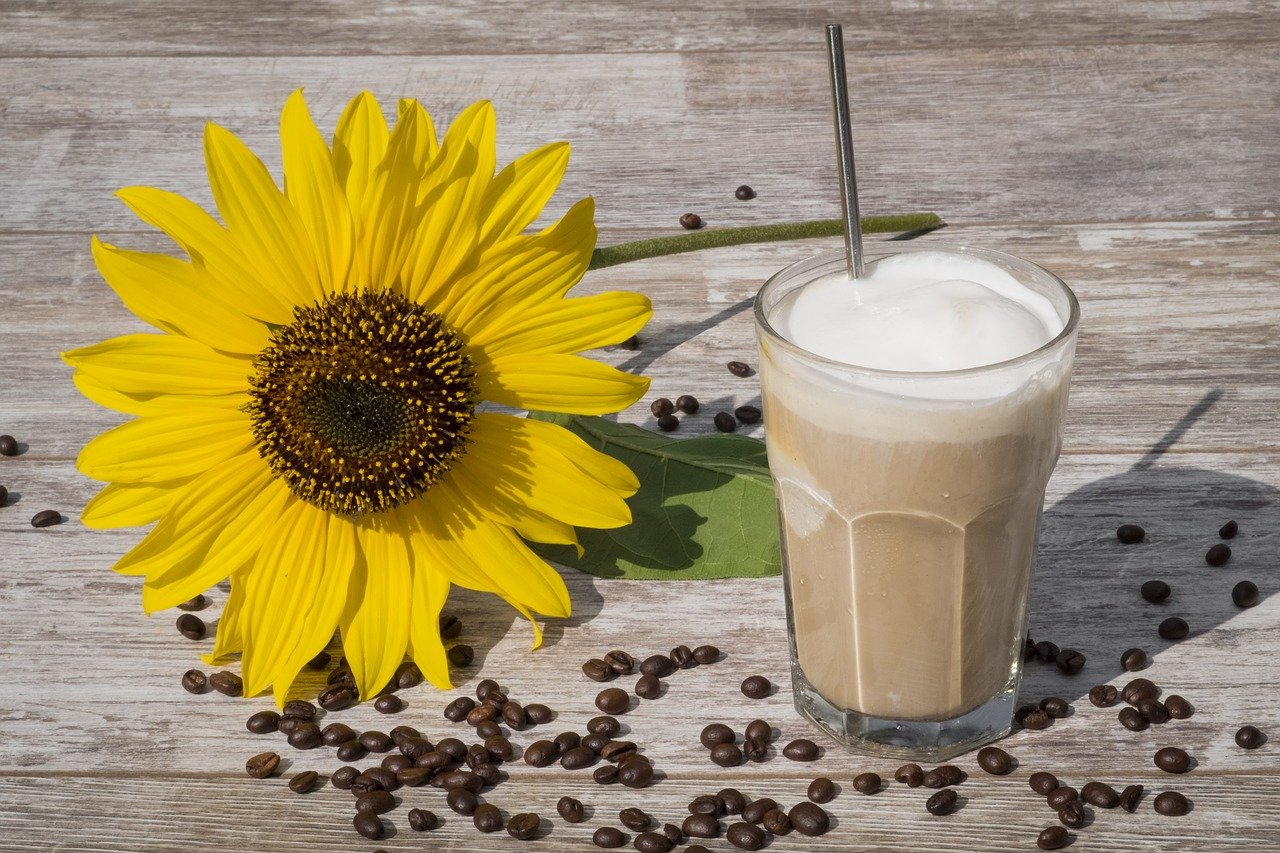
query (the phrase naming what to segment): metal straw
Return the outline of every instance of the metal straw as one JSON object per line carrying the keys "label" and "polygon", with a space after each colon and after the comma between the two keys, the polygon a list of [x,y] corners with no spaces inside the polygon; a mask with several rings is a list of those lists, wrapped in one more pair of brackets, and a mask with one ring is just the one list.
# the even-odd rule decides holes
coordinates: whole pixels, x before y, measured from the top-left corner
{"label": "metal straw", "polygon": [[852,140],[852,134],[843,44],[842,27],[837,24],[830,24],[825,27],[828,48],[838,166],[840,171],[842,212],[845,223],[845,242],[848,273],[852,279],[864,276],[864,262]]}

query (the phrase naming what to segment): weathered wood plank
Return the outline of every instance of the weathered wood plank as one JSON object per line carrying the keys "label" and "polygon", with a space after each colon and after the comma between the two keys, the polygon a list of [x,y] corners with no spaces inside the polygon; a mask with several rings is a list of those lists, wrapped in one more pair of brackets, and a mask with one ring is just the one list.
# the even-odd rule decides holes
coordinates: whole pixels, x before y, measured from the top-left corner
{"label": "weathered wood plank", "polygon": [[[350,95],[367,86],[383,97],[418,96],[445,120],[478,96],[490,96],[498,106],[501,160],[553,139],[571,139],[576,153],[562,199],[595,194],[605,225],[670,232],[686,210],[701,210],[712,225],[724,224],[711,213],[728,205],[739,222],[779,221],[838,215],[826,73],[822,51],[769,54],[647,54],[610,57],[580,56],[423,58],[409,63],[393,58],[1,60],[0,149],[1,229],[81,231],[135,227],[131,216],[110,197],[116,187],[137,183],[164,186],[206,202],[200,140],[201,124],[210,119],[231,127],[271,164],[278,163],[278,111],[290,89],[307,86],[318,122],[328,131]],[[937,52],[852,52],[850,62],[863,210],[870,213],[933,209],[952,221],[1084,221],[1275,215],[1280,144],[1270,100],[1280,85],[1280,54],[1270,45],[1137,46],[971,49]],[[744,181],[758,188],[760,198],[746,204],[733,201],[733,188]]]}
{"label": "weathered wood plank", "polygon": [[823,23],[843,22],[850,49],[869,50],[989,46],[1277,40],[1276,9],[1271,3],[1248,0],[1159,2],[1146,0],[1115,5],[1063,0],[1022,7],[986,0],[947,3],[942,9],[931,3],[876,0],[856,4],[767,2],[746,4],[732,0],[711,0],[693,5],[673,0],[639,3],[562,4],[551,0],[366,4],[344,0],[326,2],[320,15],[314,3],[291,0],[264,5],[247,0],[201,5],[169,0],[147,4],[145,15],[129,0],[103,0],[90,4],[61,0],[0,4],[0,56],[88,55],[93,56],[179,55],[423,55],[696,51],[747,51],[757,54],[792,49],[820,48]]}

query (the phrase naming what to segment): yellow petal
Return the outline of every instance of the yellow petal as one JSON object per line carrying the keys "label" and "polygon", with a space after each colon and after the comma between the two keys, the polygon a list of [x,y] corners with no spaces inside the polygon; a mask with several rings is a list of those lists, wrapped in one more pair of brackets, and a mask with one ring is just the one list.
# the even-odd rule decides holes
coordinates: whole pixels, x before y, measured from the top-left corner
{"label": "yellow petal", "polygon": [[244,649],[243,617],[246,597],[244,579],[247,567],[232,573],[229,596],[218,619],[215,642],[212,651],[201,657],[208,666],[223,666]]}
{"label": "yellow petal", "polygon": [[[413,159],[424,173],[430,161],[438,155],[439,147],[433,121],[423,106],[415,99],[402,98],[398,102],[398,120],[403,121],[408,113],[416,113],[414,120],[420,124],[422,131],[416,135],[416,145],[413,154]],[[418,202],[422,201],[426,188],[420,185]]]}
{"label": "yellow petal", "polygon": [[223,409],[208,408],[194,416],[188,412],[154,415],[127,422],[96,437],[81,450],[77,460],[77,468],[82,474],[98,480],[134,483],[155,483],[189,478],[251,447],[253,441],[251,421],[246,413]]}
{"label": "yellow petal", "polygon": [[434,562],[429,554],[420,554],[415,548],[412,587],[412,612],[410,618],[410,644],[414,661],[428,681],[438,689],[446,690],[452,688],[448,662],[439,629],[439,618],[449,592],[450,582],[444,567]]}
{"label": "yellow petal", "polygon": [[623,495],[628,497],[639,490],[639,480],[630,467],[615,458],[593,448],[584,440],[566,428],[548,422],[525,418],[518,421],[521,430],[531,433],[538,443],[550,446],[576,465],[594,479]]}
{"label": "yellow petal", "polygon": [[376,289],[390,288],[397,280],[411,248],[418,219],[416,201],[422,170],[418,157],[425,144],[424,138],[433,132],[423,122],[424,111],[409,110],[397,123],[390,137],[385,156],[374,170],[364,191],[359,211],[357,233],[357,250],[370,279],[358,284]]}
{"label": "yellow petal", "polygon": [[649,387],[649,379],[631,375],[595,361],[575,355],[553,354],[504,356],[483,364],[473,353],[473,360],[477,361],[477,386],[483,398],[520,409],[597,415],[619,411],[640,399]]}
{"label": "yellow petal", "polygon": [[338,121],[333,140],[334,165],[338,181],[344,187],[351,211],[361,211],[364,194],[376,166],[383,160],[389,140],[388,126],[377,102],[371,93],[364,91],[351,100]]}
{"label": "yellow petal", "polygon": [[183,488],[193,477],[175,481],[145,484],[125,483],[113,483],[106,486],[87,503],[81,515],[81,521],[85,526],[95,529],[109,529],[150,524],[160,518],[172,504]]}
{"label": "yellow petal", "polygon": [[198,277],[193,265],[165,255],[127,251],[102,243],[95,236],[90,246],[98,270],[129,310],[148,322],[164,330],[174,330],[217,349],[243,353],[257,353],[269,342],[267,325],[246,315],[224,300],[219,293],[201,287],[202,277]]}
{"label": "yellow petal", "polygon": [[148,187],[126,187],[115,193],[141,220],[165,232],[189,255],[196,269],[208,277],[219,296],[247,316],[275,324],[287,324],[293,317],[293,303],[283,298],[261,275],[263,271],[254,269],[228,231],[196,204],[177,194]]}
{"label": "yellow petal", "polygon": [[276,185],[262,162],[232,133],[210,122],[205,129],[205,155],[210,187],[219,211],[228,229],[250,264],[260,271],[260,280],[294,305],[307,305],[324,297],[316,264],[315,249],[296,211]]}
{"label": "yellow petal", "polygon": [[364,522],[357,526],[357,537],[364,556],[365,571],[353,576],[350,603],[341,620],[343,649],[361,698],[370,698],[386,685],[403,659],[408,645],[412,584],[406,540],[398,534]]}
{"label": "yellow petal", "polygon": [[354,227],[346,195],[337,179],[332,154],[309,114],[301,89],[297,89],[287,100],[282,114],[280,130],[286,193],[316,249],[317,264],[321,282],[326,292],[341,292],[345,289],[353,251]]}
{"label": "yellow petal", "polygon": [[73,373],[72,380],[76,387],[87,399],[112,410],[132,415],[144,415],[204,408],[218,407],[235,410],[242,409],[249,401],[248,393],[242,393],[209,397],[186,394],[134,395],[124,393],[86,374],[79,369]]}
{"label": "yellow petal", "polygon": [[481,206],[484,215],[478,239],[482,247],[491,246],[519,233],[536,219],[557,188],[567,167],[570,151],[568,143],[556,142],[524,154],[502,170],[487,188]]}
{"label": "yellow petal", "polygon": [[470,345],[484,348],[490,358],[517,354],[574,353],[627,340],[645,326],[652,314],[651,302],[644,294],[625,292],[609,292],[592,296],[552,301],[535,307],[524,307],[516,312],[502,315],[487,323],[484,328],[469,334]]}
{"label": "yellow petal", "polygon": [[460,492],[477,495],[476,508],[484,518],[492,522],[512,527],[526,540],[551,544],[573,545],[581,555],[582,550],[575,530],[571,525],[550,517],[529,505],[518,493],[508,494],[505,490],[495,489],[474,466],[466,464],[465,457],[451,468],[448,475]]}
{"label": "yellow petal", "polygon": [[114,338],[62,354],[64,361],[97,382],[108,385],[122,393],[139,396],[178,394],[192,394],[217,396],[243,394],[252,362],[223,355],[196,341],[184,337],[168,335],[133,334]]}

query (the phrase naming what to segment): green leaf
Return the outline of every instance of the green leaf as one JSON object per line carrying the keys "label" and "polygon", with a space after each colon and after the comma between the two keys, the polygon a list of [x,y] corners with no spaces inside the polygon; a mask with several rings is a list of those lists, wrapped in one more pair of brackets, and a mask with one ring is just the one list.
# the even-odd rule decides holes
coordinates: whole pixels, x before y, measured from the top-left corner
{"label": "green leaf", "polygon": [[780,553],[776,502],[763,442],[742,436],[723,434],[676,440],[633,425],[619,424],[602,418],[531,412],[530,417],[565,426],[592,446],[627,464],[641,481],[640,489],[628,502],[634,518],[629,526],[612,530],[578,529],[584,554],[580,559],[571,547],[533,545],[543,557],[594,575],[611,578],[679,580],[771,576],[780,572]]}

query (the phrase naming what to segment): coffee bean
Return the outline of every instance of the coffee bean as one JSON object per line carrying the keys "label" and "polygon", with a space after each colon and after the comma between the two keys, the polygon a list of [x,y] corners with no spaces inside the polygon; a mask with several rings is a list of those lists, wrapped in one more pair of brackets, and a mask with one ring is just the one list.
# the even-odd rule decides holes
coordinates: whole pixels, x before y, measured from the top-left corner
{"label": "coffee bean", "polygon": [[1040,850],[1056,850],[1062,848],[1068,843],[1070,836],[1064,827],[1060,826],[1051,826],[1041,831],[1037,837],[1037,845]]}
{"label": "coffee bean", "polygon": [[559,747],[551,740],[538,740],[529,745],[526,749],[523,756],[525,763],[535,767],[547,767],[559,757]]}
{"label": "coffee bean", "polygon": [[1182,816],[1188,813],[1190,809],[1190,804],[1186,797],[1177,791],[1164,791],[1156,796],[1153,803],[1156,813],[1163,816]]}
{"label": "coffee bean", "polygon": [[239,676],[229,671],[219,671],[209,676],[209,684],[216,691],[226,696],[238,697],[243,694],[243,682]]}
{"label": "coffee bean", "polygon": [[1079,829],[1084,825],[1087,815],[1084,805],[1079,800],[1073,800],[1063,805],[1058,811],[1058,816],[1061,823],[1065,826],[1074,829]]}
{"label": "coffee bean", "polygon": [[741,812],[744,820],[750,823],[758,824],[763,820],[763,816],[769,811],[778,807],[777,801],[769,797],[762,797],[745,805]]}
{"label": "coffee bean", "polygon": [[360,774],[359,768],[347,765],[339,768],[332,773],[330,777],[330,782],[333,787],[343,790],[349,790],[353,782]]}
{"label": "coffee bean", "polygon": [[355,687],[354,677],[350,669],[342,665],[340,665],[329,672],[326,681],[327,685],[343,684],[349,687],[354,691]]}
{"label": "coffee bean", "polygon": [[614,763],[619,764],[636,754],[636,746],[633,742],[620,740],[611,740],[600,749],[599,754],[605,759]]}
{"label": "coffee bean", "polygon": [[650,406],[650,411],[655,418],[660,418],[672,414],[676,408],[673,403],[669,398],[661,397],[654,400]]}
{"label": "coffee bean", "polygon": [[794,761],[813,761],[820,757],[822,751],[812,740],[801,738],[792,741],[783,747],[782,754],[787,758]]}
{"label": "coffee bean", "polygon": [[311,703],[304,700],[292,700],[286,702],[282,710],[282,716],[303,721],[312,721],[316,714],[316,707]]}
{"label": "coffee bean", "polygon": [[1138,678],[1132,680],[1125,685],[1121,692],[1121,696],[1126,703],[1136,706],[1139,701],[1145,698],[1158,698],[1160,690],[1151,680],[1144,678]]}
{"label": "coffee bean", "polygon": [[1222,539],[1232,539],[1237,535],[1239,528],[1238,523],[1234,520],[1230,520],[1219,529],[1218,534]]}
{"label": "coffee bean", "polygon": [[1160,769],[1168,773],[1179,774],[1188,772],[1191,768],[1191,760],[1189,755],[1182,749],[1175,747],[1163,747],[1154,754],[1154,763]]}
{"label": "coffee bean", "polygon": [[1119,696],[1119,692],[1117,688],[1111,685],[1096,685],[1090,689],[1088,696],[1091,703],[1096,707],[1109,707],[1115,704]]}
{"label": "coffee bean", "polygon": [[772,726],[764,720],[757,719],[750,722],[746,727],[744,732],[745,738],[758,740],[768,743],[772,738]]}
{"label": "coffee bean", "polygon": [[599,757],[595,751],[585,746],[575,746],[564,752],[561,758],[561,764],[565,769],[572,770],[582,769],[593,765],[598,761]]}
{"label": "coffee bean", "polygon": [[726,366],[731,374],[740,377],[748,377],[754,373],[753,369],[746,363],[739,361],[729,361]]}
{"label": "coffee bean", "polygon": [[1047,796],[1059,787],[1059,783],[1056,777],[1051,773],[1042,771],[1031,774],[1028,780],[1029,787],[1036,793],[1042,796]]}
{"label": "coffee bean", "polygon": [[604,785],[612,784],[617,782],[618,771],[618,767],[614,765],[605,765],[594,770],[592,776],[594,781],[599,784]]}
{"label": "coffee bean", "polygon": [[1040,641],[1035,644],[1036,653],[1039,660],[1044,663],[1054,663],[1059,652],[1059,647],[1054,643],[1047,641]]}
{"label": "coffee bean", "polygon": [[753,675],[743,680],[741,684],[741,691],[747,698],[756,699],[766,698],[770,694],[772,687],[771,682],[765,677],[761,675]]}
{"label": "coffee bean", "polygon": [[1169,696],[1164,702],[1164,706],[1170,718],[1175,719],[1186,719],[1191,717],[1193,713],[1193,708],[1187,700],[1179,695],[1174,694]]}
{"label": "coffee bean", "polygon": [[323,670],[328,666],[331,660],[331,655],[327,652],[322,650],[306,663],[307,668],[313,670]]}
{"label": "coffee bean", "polygon": [[629,697],[625,690],[617,688],[606,688],[597,695],[595,702],[596,707],[601,711],[607,714],[614,715],[626,713],[629,708]]}
{"label": "coffee bean", "polygon": [[650,815],[639,808],[632,807],[623,809],[619,812],[619,819],[622,824],[633,831],[638,831],[647,829],[652,824],[652,819]]}
{"label": "coffee bean", "polygon": [[436,828],[439,824],[439,819],[434,813],[428,810],[419,808],[412,808],[407,812],[407,817],[410,828],[418,832],[428,831]]}
{"label": "coffee bean", "polygon": [[353,826],[357,833],[366,838],[373,840],[382,838],[386,828],[378,815],[370,812],[357,812],[353,819]]}
{"label": "coffee bean", "polygon": [[[415,768],[414,760],[400,754],[391,754],[384,757],[381,762],[381,766],[396,774],[402,785],[410,785],[410,783],[405,781],[400,775],[402,771],[412,768],[427,771],[433,775],[435,771],[424,768]],[[420,781],[426,782],[429,776]]]}
{"label": "coffee bean", "polygon": [[761,420],[762,414],[761,410],[757,407],[749,405],[738,406],[733,412],[738,421],[744,424],[751,425],[758,423]]}
{"label": "coffee bean", "polygon": [[[553,741],[562,753],[566,752],[581,745],[582,739],[578,733],[571,731],[567,731],[561,733],[554,738]],[[598,751],[590,747],[586,747],[594,753],[598,753]]]}
{"label": "coffee bean", "polygon": [[467,715],[476,707],[475,701],[465,695],[454,699],[446,706],[443,713],[446,719],[453,722],[460,722],[466,719]]}
{"label": "coffee bean", "polygon": [[480,803],[476,793],[465,788],[448,788],[446,795],[446,803],[451,810],[458,814],[465,816],[473,816]]}
{"label": "coffee bean", "polygon": [[447,653],[447,658],[450,664],[457,667],[464,667],[468,666],[473,662],[474,656],[474,650],[470,645],[464,644],[457,644],[450,648]]}
{"label": "coffee bean", "polygon": [[196,669],[190,669],[184,673],[181,679],[182,687],[188,692],[194,694],[202,694],[206,692],[208,688],[208,679],[204,672]]}
{"label": "coffee bean", "polygon": [[698,665],[693,657],[691,649],[685,645],[681,645],[672,649],[669,654],[669,658],[676,669],[685,669]]}
{"label": "coffee bean", "polygon": [[293,776],[289,781],[288,786],[291,791],[298,794],[303,794],[308,793],[314,789],[319,779],[318,773],[314,771],[304,771]]}
{"label": "coffee bean", "polygon": [[1145,538],[1145,531],[1141,526],[1134,524],[1122,524],[1116,531],[1117,539],[1123,544],[1127,545],[1139,543]]}
{"label": "coffee bean", "polygon": [[765,760],[767,756],[768,748],[767,742],[761,739],[748,737],[743,740],[742,753],[745,758],[753,762],[760,762]]}
{"label": "coffee bean", "polygon": [[254,713],[246,720],[246,729],[250,732],[256,734],[264,734],[277,732],[281,717],[277,712],[270,710],[265,710]]}
{"label": "coffee bean", "polygon": [[642,674],[649,675],[653,675],[659,678],[663,678],[672,674],[675,670],[669,655],[651,655],[644,660],[640,665],[640,670]]}
{"label": "coffee bean", "polygon": [[[203,609],[208,606],[209,600],[204,594],[198,594],[190,599],[177,605],[180,610],[187,611],[198,611]],[[0,505],[3,505],[3,501],[0,501]]]}
{"label": "coffee bean", "polygon": [[720,656],[720,652],[718,648],[712,645],[702,645],[694,648],[693,653],[694,660],[703,665],[717,662]]}
{"label": "coffee bean", "polygon": [[1128,786],[1120,793],[1118,803],[1124,810],[1130,813],[1135,812],[1140,798],[1144,789],[1141,784],[1134,784]]}
{"label": "coffee bean", "polygon": [[508,701],[502,705],[501,715],[504,722],[511,728],[516,731],[523,730],[527,723],[527,715],[525,710],[518,702],[512,701]]}
{"label": "coffee bean", "polygon": [[358,739],[361,745],[370,752],[383,753],[388,752],[394,745],[392,739],[385,733],[375,730],[371,730],[361,734]]}
{"label": "coffee bean", "polygon": [[1189,632],[1189,628],[1188,623],[1183,619],[1175,616],[1167,618],[1161,622],[1158,628],[1158,633],[1161,638],[1168,640],[1180,640],[1186,637]]}
{"label": "coffee bean", "polygon": [[687,230],[696,230],[700,229],[705,225],[702,219],[698,214],[690,212],[681,216],[679,221],[681,226]]}
{"label": "coffee bean", "polygon": [[500,707],[493,703],[487,701],[484,703],[476,706],[469,711],[465,719],[468,724],[474,727],[479,725],[484,722],[494,720],[500,713]]}
{"label": "coffee bean", "polygon": [[579,823],[585,820],[585,809],[581,801],[571,796],[562,796],[557,803],[557,811],[563,820],[569,823]]}
{"label": "coffee bean", "polygon": [[621,724],[616,718],[606,715],[594,717],[587,722],[587,730],[593,734],[602,734],[610,737],[618,733],[621,728]]}
{"label": "coffee bean", "polygon": [[286,736],[290,734],[302,723],[306,721],[295,718],[287,717],[282,717],[278,724],[278,731]]}
{"label": "coffee bean", "polygon": [[791,831],[792,827],[788,814],[778,807],[765,813],[761,822],[761,827],[768,832],[776,836],[786,835]]}
{"label": "coffee bean", "polygon": [[726,832],[726,840],[735,847],[742,850],[753,851],[759,850],[765,845],[766,835],[764,831],[753,824],[744,822],[737,822],[730,825]]}
{"label": "coffee bean", "polygon": [[409,741],[422,739],[421,733],[416,729],[410,726],[402,725],[397,725],[390,730],[389,734],[394,744],[398,747],[404,743]]}
{"label": "coffee bean", "polygon": [[263,779],[275,774],[279,768],[280,758],[275,752],[264,752],[248,759],[245,766],[246,772],[251,778]]}
{"label": "coffee bean", "polygon": [[1048,727],[1051,723],[1051,718],[1043,711],[1038,708],[1029,712],[1023,717],[1022,724],[1025,729],[1032,730],[1042,730]]}
{"label": "coffee bean", "polygon": [[929,771],[924,775],[922,783],[925,787],[935,789],[958,785],[963,781],[964,775],[960,768],[954,765],[941,765]]}
{"label": "coffee bean", "polygon": [[738,789],[726,788],[719,791],[716,795],[723,805],[724,813],[729,814],[741,814],[747,806],[747,802],[745,796]]}
{"label": "coffee bean", "polygon": [[692,814],[704,814],[717,816],[723,813],[724,805],[720,798],[714,795],[700,795],[688,804],[688,811]]}
{"label": "coffee bean", "polygon": [[648,761],[637,757],[622,763],[619,768],[618,781],[628,788],[637,789],[648,787],[653,778],[653,767]]}
{"label": "coffee bean", "polygon": [[1120,802],[1120,795],[1115,789],[1105,783],[1092,781],[1085,784],[1081,789],[1080,796],[1084,801],[1096,807],[1108,809],[1115,808]]}
{"label": "coffee bean", "polygon": [[386,790],[381,781],[365,772],[361,772],[351,783],[349,789],[354,796],[359,797],[374,791]]}
{"label": "coffee bean", "polygon": [[367,749],[357,740],[353,739],[342,743],[337,746],[336,753],[336,757],[340,760],[346,762],[358,761],[365,757],[368,753]]}
{"label": "coffee bean", "polygon": [[38,512],[32,517],[30,523],[33,528],[44,528],[56,525],[61,523],[63,519],[58,511],[50,509],[46,509]]}
{"label": "coffee bean", "polygon": [[713,748],[710,753],[711,760],[716,764],[722,767],[732,767],[740,765],[743,759],[743,752],[735,745],[731,743],[720,743]]}
{"label": "coffee bean", "polygon": [[700,741],[705,748],[711,749],[718,745],[726,743],[733,744],[737,738],[734,732],[728,725],[720,723],[713,723],[705,726],[700,735]]}
{"label": "coffee bean", "polygon": [[682,412],[689,415],[696,414],[700,408],[700,404],[696,397],[687,394],[679,396],[675,403],[676,407]]}
{"label": "coffee bean", "polygon": [[1040,701],[1039,705],[1040,709],[1046,713],[1050,718],[1057,719],[1066,718],[1070,713],[1070,704],[1065,700],[1058,697],[1048,697]]}
{"label": "coffee bean", "polygon": [[1219,543],[1212,546],[1205,555],[1205,562],[1209,565],[1215,567],[1220,567],[1226,564],[1230,559],[1232,552],[1230,547],[1223,543]]}
{"label": "coffee bean", "polygon": [[695,812],[686,817],[682,824],[682,830],[688,836],[696,838],[717,838],[720,834],[720,824],[715,814]]}
{"label": "coffee bean", "polygon": [[467,747],[459,740],[455,738],[443,738],[438,741],[435,746],[437,750],[447,753],[455,762],[463,761],[467,752]]}
{"label": "coffee bean", "polygon": [[539,816],[532,813],[520,813],[515,815],[508,821],[506,829],[510,836],[519,840],[528,840],[534,837],[540,829],[541,823]]}
{"label": "coffee bean", "polygon": [[345,684],[339,683],[331,686],[322,692],[317,699],[319,705],[327,711],[334,712],[343,710],[354,704],[356,696],[355,690]]}
{"label": "coffee bean", "polygon": [[1030,662],[1036,658],[1035,642],[1029,635],[1024,641],[1022,658],[1024,663]]}
{"label": "coffee bean", "polygon": [[499,686],[497,682],[491,679],[486,679],[481,680],[476,687],[475,695],[478,700],[483,701],[487,698],[489,694],[499,690]]}
{"label": "coffee bean", "polygon": [[1084,668],[1086,661],[1086,657],[1081,653],[1073,649],[1063,649],[1059,653],[1055,661],[1057,668],[1062,672],[1069,675],[1076,675]]}
{"label": "coffee bean", "polygon": [[737,422],[733,416],[726,412],[722,411],[713,416],[713,421],[714,425],[718,431],[727,433],[736,431],[737,426]]}
{"label": "coffee bean", "polygon": [[903,765],[896,770],[894,775],[895,781],[905,784],[909,787],[914,788],[922,785],[924,776],[924,772],[920,765],[913,763],[909,763]]}
{"label": "coffee bean", "polygon": [[478,806],[473,816],[473,824],[479,832],[490,833],[495,832],[503,828],[503,819],[500,811],[495,805],[485,803]]}
{"label": "coffee bean", "polygon": [[750,200],[756,198],[756,193],[752,187],[744,184],[739,186],[735,191],[735,197],[739,200]]}
{"label": "coffee bean", "polygon": [[1127,650],[1121,655],[1121,664],[1123,669],[1130,672],[1141,670],[1147,665],[1148,659],[1146,652],[1143,649],[1134,647]]}
{"label": "coffee bean", "polygon": [[390,792],[398,789],[401,785],[394,773],[380,766],[377,766],[366,769],[362,775],[366,776],[375,781],[381,789]]}
{"label": "coffee bean", "polygon": [[1140,713],[1136,708],[1130,707],[1125,707],[1120,710],[1118,716],[1119,722],[1127,729],[1131,731],[1141,731],[1147,728],[1149,724],[1149,720]]}
{"label": "coffee bean", "polygon": [[657,418],[657,425],[659,429],[665,432],[670,432],[678,429],[680,422],[676,415],[669,414]]}
{"label": "coffee bean", "polygon": [[203,639],[206,634],[206,626],[201,618],[192,613],[183,613],[176,621],[177,630],[186,638],[194,641]]}
{"label": "coffee bean", "polygon": [[958,795],[954,789],[944,788],[930,796],[925,805],[926,811],[932,815],[939,816],[950,814],[957,807]]}
{"label": "coffee bean", "polygon": [[993,746],[988,746],[979,750],[977,754],[977,762],[981,769],[989,774],[1002,776],[1008,774],[1013,769],[1013,761],[1011,756],[1001,748]]}
{"label": "coffee bean", "polygon": [[319,725],[308,721],[299,721],[292,731],[288,733],[287,740],[291,747],[301,750],[307,750],[319,747],[322,741]]}
{"label": "coffee bean", "polygon": [[525,714],[527,722],[532,725],[540,725],[552,722],[555,718],[555,713],[547,705],[539,703],[530,703],[524,707]]}
{"label": "coffee bean", "polygon": [[853,780],[853,786],[856,791],[865,795],[872,795],[880,790],[882,781],[880,776],[873,772],[867,772],[857,775]]}
{"label": "coffee bean", "polygon": [[1152,603],[1161,603],[1168,599],[1171,593],[1171,588],[1166,582],[1159,580],[1152,580],[1143,583],[1140,589],[1140,593],[1145,600]]}
{"label": "coffee bean", "polygon": [[619,650],[614,650],[606,654],[603,659],[603,663],[615,674],[628,674],[634,671],[636,663],[635,659],[629,653]]}
{"label": "coffee bean", "polygon": [[1158,700],[1150,698],[1145,698],[1140,700],[1136,708],[1149,723],[1157,725],[1161,725],[1168,721],[1169,717],[1166,707]]}
{"label": "coffee bean", "polygon": [[504,762],[509,761],[514,757],[515,751],[513,746],[509,740],[504,736],[500,734],[496,734],[485,738],[484,747],[488,751],[493,762]]}
{"label": "coffee bean", "polygon": [[1258,604],[1259,600],[1259,591],[1257,586],[1252,581],[1244,580],[1236,584],[1232,589],[1231,596],[1233,603],[1237,606],[1243,608],[1249,608]]}
{"label": "coffee bean", "polygon": [[633,848],[641,853],[668,853],[672,847],[671,841],[665,834],[654,832],[643,832],[636,836],[633,842]]}
{"label": "coffee bean", "polygon": [[592,734],[580,739],[581,744],[590,748],[598,753],[613,740],[609,735],[601,734]]}
{"label": "coffee bean", "polygon": [[593,842],[597,847],[605,849],[614,849],[619,848],[625,845],[627,839],[626,835],[615,827],[602,827],[596,829],[592,837]]}
{"label": "coffee bean", "polygon": [[642,675],[638,680],[634,689],[635,694],[641,698],[648,700],[652,700],[657,698],[661,695],[662,689],[662,683],[656,676],[650,675]]}
{"label": "coffee bean", "polygon": [[1059,810],[1067,804],[1071,802],[1079,799],[1078,791],[1074,787],[1065,785],[1060,785],[1049,793],[1046,798],[1047,803],[1049,807],[1055,810]]}
{"label": "coffee bean", "polygon": [[1248,750],[1257,749],[1265,743],[1266,737],[1264,733],[1258,728],[1252,725],[1245,725],[1238,730],[1235,736],[1235,741],[1239,747]]}

